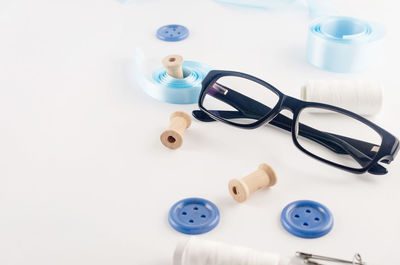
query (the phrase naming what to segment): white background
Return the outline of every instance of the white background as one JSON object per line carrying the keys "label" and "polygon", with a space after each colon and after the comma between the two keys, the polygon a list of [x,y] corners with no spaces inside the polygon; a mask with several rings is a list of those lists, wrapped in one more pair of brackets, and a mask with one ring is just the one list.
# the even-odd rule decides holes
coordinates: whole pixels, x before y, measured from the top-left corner
{"label": "white background", "polygon": [[[65,1],[43,0],[3,0],[0,5],[0,265],[29,264],[127,264],[170,265],[175,244],[184,236],[170,228],[166,216],[171,205],[182,198],[196,196],[207,198],[218,205],[222,220],[214,230],[199,237],[290,255],[298,250],[349,258],[357,251],[371,264],[398,264],[400,243],[400,163],[395,160],[389,167],[389,174],[382,176],[348,174],[307,157],[294,146],[288,133],[269,127],[249,131],[233,128],[221,123],[202,123],[195,121],[186,133],[184,146],[174,152],[161,146],[159,135],[167,126],[170,113],[177,110],[192,111],[197,105],[173,105],[155,101],[129,82],[126,72],[135,47],[141,46],[148,57],[162,58],[172,52],[182,54],[184,58],[204,62],[216,68],[243,71],[268,81],[288,95],[299,97],[301,85],[308,79],[365,78],[381,80],[385,85],[385,99],[382,112],[373,121],[400,137],[399,114],[399,17],[397,1],[332,1],[343,14],[381,22],[388,27],[383,62],[372,70],[360,75],[325,72],[308,65],[304,58],[307,28],[310,19],[306,9],[299,3],[280,11],[225,7],[210,0],[177,1],[145,0],[136,3],[122,4],[112,0],[75,0]],[[282,207],[297,199],[312,199],[324,204],[334,213],[335,223],[333,230],[323,238],[307,240],[294,237],[281,228],[279,217]],[[226,189],[230,178],[239,178],[253,171],[262,161],[271,164],[278,174],[278,184],[269,190],[259,191],[243,204],[235,203]],[[154,37],[157,27],[172,23],[184,24],[191,30],[190,38],[180,43],[163,43]]]}

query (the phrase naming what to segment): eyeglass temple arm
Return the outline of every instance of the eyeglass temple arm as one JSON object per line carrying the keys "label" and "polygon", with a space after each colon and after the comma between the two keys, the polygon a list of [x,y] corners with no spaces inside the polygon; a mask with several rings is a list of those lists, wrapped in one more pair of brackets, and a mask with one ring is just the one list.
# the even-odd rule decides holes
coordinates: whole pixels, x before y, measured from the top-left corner
{"label": "eyeglass temple arm", "polygon": [[[341,147],[334,143],[328,142],[324,136],[324,135],[320,136],[318,132],[314,132],[315,129],[309,128],[309,131],[301,123],[299,130],[299,134],[302,136],[319,143],[319,144],[323,145],[334,152],[344,154],[345,152]],[[262,117],[258,115],[254,115],[244,114],[239,111],[218,111],[218,115],[224,118],[229,119],[249,118],[257,120]],[[274,119],[270,121],[270,124],[290,132],[291,130],[291,119],[279,113]],[[200,110],[193,110],[193,116],[197,119],[204,122],[211,122],[216,121],[206,113]]]}
{"label": "eyeglass temple arm", "polygon": [[[366,155],[353,146],[342,139],[341,140],[341,136],[319,131],[304,125],[300,125],[299,134],[322,145],[335,152],[341,154],[349,154],[353,156],[355,160],[359,162],[363,166],[367,165],[372,159]],[[246,116],[239,111],[218,111],[218,114],[225,118],[252,118],[256,119],[261,118],[256,116],[250,117]],[[194,116],[199,120],[208,122],[214,120],[204,112],[200,111],[193,111]],[[291,129],[291,125],[283,124],[278,122],[274,119],[270,123],[280,128],[290,131]],[[291,119],[282,115],[284,119]]]}
{"label": "eyeglass temple arm", "polygon": [[[299,134],[302,136],[319,143],[332,151],[340,154],[344,154],[346,153],[341,146],[338,145],[334,142],[330,141],[326,138],[327,132],[322,132],[307,126],[300,123],[299,126]],[[375,155],[371,150],[375,145],[359,140],[354,139],[330,133],[329,134],[334,136],[347,142],[361,151],[365,154],[373,156]],[[292,119],[289,118],[279,113],[270,123],[276,127],[283,129],[290,132],[291,131]],[[228,119],[232,119],[247,118],[258,119],[261,117],[257,115],[246,115],[239,111],[218,111],[218,114],[222,117]],[[204,122],[211,122],[215,120],[206,113],[200,110],[193,110],[193,116],[197,119]]]}
{"label": "eyeglass temple arm", "polygon": [[[239,111],[222,111],[216,110],[219,116],[227,119],[240,118],[249,118],[258,120],[271,110],[271,109],[263,104],[244,95],[222,85],[218,84],[224,91],[220,91],[217,87],[212,96],[228,104]],[[326,132],[321,132],[310,127],[300,123],[299,126],[299,134],[304,137],[317,142],[329,149],[337,153],[345,153],[341,147],[334,143],[326,140]],[[290,132],[293,120],[279,113],[270,123],[275,126]],[[375,145],[362,141],[345,137],[342,138],[345,140],[351,140],[351,144],[371,157],[376,154],[370,151],[375,147]],[[193,111],[194,117],[202,121],[209,122],[215,120],[209,116],[206,113],[198,111]],[[340,138],[343,136],[336,135]]]}
{"label": "eyeglass temple arm", "polygon": [[[353,156],[355,160],[359,162],[363,166],[367,164],[371,159],[370,157],[365,155],[366,152],[372,156],[376,155],[372,151],[375,145],[362,141],[342,136],[320,131],[299,123],[299,134],[324,146],[337,153],[344,154],[348,153]],[[258,119],[260,118],[270,111],[270,108],[244,95],[219,84],[217,84],[228,91],[228,93],[216,93],[213,96],[223,101],[237,109],[239,111],[218,111],[219,115],[225,118],[249,118]],[[291,132],[292,119],[289,118],[279,113],[270,123],[273,125]],[[213,119],[203,112],[199,111],[193,111],[193,115],[198,119],[202,121],[213,121]],[[370,171],[376,171],[375,173],[383,174],[387,170],[377,164],[376,167],[372,167]],[[354,148],[355,145],[358,148]],[[359,152],[360,149],[363,152]],[[349,141],[351,145],[348,144]]]}
{"label": "eyeglass temple arm", "polygon": [[[218,83],[215,83],[212,87],[215,93],[212,96],[228,104],[238,110],[240,112],[230,111],[218,111],[219,115],[223,114],[232,116],[229,118],[250,118],[258,120],[272,110],[269,107],[236,91],[229,88]],[[326,132],[322,132],[300,123],[299,126],[299,134],[302,136],[312,140],[318,141],[320,144],[327,145],[326,147],[338,153],[343,153],[343,150],[337,146],[332,146],[332,143],[325,143],[325,138]],[[350,140],[354,146],[360,150],[365,150],[367,155],[374,157],[375,153],[371,151],[376,146],[370,143],[338,135],[336,137],[341,137],[345,140]],[[280,114],[278,114],[270,123],[275,126],[290,132],[292,124],[292,119]],[[233,114],[236,117],[232,117]],[[214,120],[210,117],[211,120]]]}

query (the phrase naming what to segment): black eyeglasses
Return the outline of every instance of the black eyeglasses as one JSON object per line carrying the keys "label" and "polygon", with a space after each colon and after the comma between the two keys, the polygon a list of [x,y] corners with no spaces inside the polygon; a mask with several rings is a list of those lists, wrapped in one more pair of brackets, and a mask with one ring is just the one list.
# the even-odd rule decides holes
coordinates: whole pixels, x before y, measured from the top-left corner
{"label": "black eyeglasses", "polygon": [[[378,175],[386,174],[388,170],[378,162],[389,164],[397,154],[399,147],[398,139],[385,130],[366,119],[350,111],[330,105],[319,103],[302,101],[284,94],[268,83],[255,77],[239,72],[213,70],[209,72],[203,81],[201,93],[199,99],[199,110],[194,110],[193,115],[196,119],[206,122],[218,120],[237,127],[253,129],[267,123],[291,132],[293,142],[299,149],[312,157],[328,164],[347,171],[360,174],[366,172]],[[289,109],[293,114],[293,119],[279,113],[284,109]]]}

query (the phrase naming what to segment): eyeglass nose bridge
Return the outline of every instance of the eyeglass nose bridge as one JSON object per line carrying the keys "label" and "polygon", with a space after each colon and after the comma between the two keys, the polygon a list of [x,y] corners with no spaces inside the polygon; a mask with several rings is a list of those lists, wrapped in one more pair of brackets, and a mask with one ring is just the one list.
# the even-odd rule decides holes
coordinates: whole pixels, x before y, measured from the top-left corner
{"label": "eyeglass nose bridge", "polygon": [[293,115],[297,114],[299,110],[303,108],[304,102],[300,100],[290,96],[284,95],[282,99],[281,108],[280,108],[281,110],[285,109],[290,111],[294,114]]}

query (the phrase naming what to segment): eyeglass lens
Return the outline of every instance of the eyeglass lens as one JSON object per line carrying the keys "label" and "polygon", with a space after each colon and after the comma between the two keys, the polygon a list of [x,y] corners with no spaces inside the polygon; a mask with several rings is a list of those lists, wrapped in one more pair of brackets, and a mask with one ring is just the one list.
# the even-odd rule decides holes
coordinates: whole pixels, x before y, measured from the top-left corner
{"label": "eyeglass lens", "polygon": [[[319,157],[334,163],[357,169],[363,168],[369,164],[375,157],[380,147],[382,140],[381,136],[371,127],[347,115],[331,110],[310,107],[302,110],[299,115],[296,133],[298,143],[307,151]],[[305,126],[311,127],[319,132],[325,143],[331,143],[328,145],[322,145],[317,141],[310,140],[307,136],[307,130]]]}
{"label": "eyeglass lens", "polygon": [[[235,76],[223,76],[210,84],[206,90],[204,98],[202,102],[204,108],[216,116],[222,118],[229,120],[234,123],[239,124],[251,124],[267,115],[279,100],[279,96],[274,92],[268,88],[252,80]],[[262,104],[257,104],[258,102]]]}

